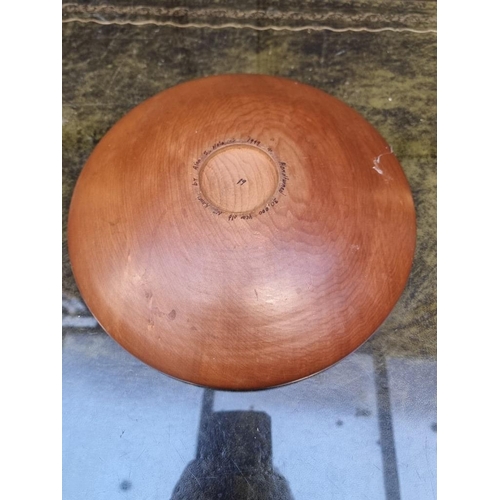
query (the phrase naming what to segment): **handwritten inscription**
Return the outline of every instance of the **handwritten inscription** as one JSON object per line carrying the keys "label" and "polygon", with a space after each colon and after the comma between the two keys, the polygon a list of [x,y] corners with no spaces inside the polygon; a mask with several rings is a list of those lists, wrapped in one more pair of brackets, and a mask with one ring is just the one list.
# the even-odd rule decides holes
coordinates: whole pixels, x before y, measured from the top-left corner
{"label": "handwritten inscription", "polygon": [[222,147],[240,142],[233,138],[228,140],[223,141],[219,141],[211,146],[211,148],[204,150],[201,157],[197,159],[193,165],[194,170],[199,170],[200,167],[204,160],[208,156],[216,150]]}
{"label": "handwritten inscription", "polygon": [[[237,219],[244,220],[251,220],[256,217],[268,213],[270,209],[279,203],[279,197],[285,194],[287,184],[290,180],[287,171],[287,165],[284,161],[279,161],[271,147],[266,147],[258,140],[251,137],[242,140],[234,138],[219,141],[203,151],[201,156],[193,163],[192,167],[195,172],[191,183],[196,188],[197,194],[197,199],[204,207],[216,216],[226,215],[228,221],[233,221]],[[239,213],[227,213],[214,206],[204,198],[199,189],[200,183],[199,176],[200,170],[208,157],[216,151],[227,146],[237,144],[255,146],[271,157],[278,166],[279,176],[278,188],[274,196],[267,202],[265,206],[251,212],[243,214]],[[240,178],[236,184],[241,186],[247,182],[247,179]]]}
{"label": "handwritten inscription", "polygon": [[281,179],[280,186],[278,191],[279,191],[282,195],[286,187],[287,182],[289,178],[286,172],[286,165],[284,162],[280,162],[279,165],[280,169]]}
{"label": "handwritten inscription", "polygon": [[276,197],[271,201],[262,209],[258,212],[259,214],[260,215],[261,215],[269,211],[269,208],[272,207],[278,203],[278,199]]}

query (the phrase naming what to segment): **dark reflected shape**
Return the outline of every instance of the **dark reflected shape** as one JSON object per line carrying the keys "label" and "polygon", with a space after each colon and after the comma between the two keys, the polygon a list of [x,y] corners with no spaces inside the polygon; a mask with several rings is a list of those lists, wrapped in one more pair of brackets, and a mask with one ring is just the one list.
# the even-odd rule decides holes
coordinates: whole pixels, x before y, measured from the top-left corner
{"label": "dark reflected shape", "polygon": [[213,392],[208,390],[204,393],[196,459],[188,464],[174,489],[171,500],[293,500],[288,484],[285,478],[272,467],[271,417],[264,412],[246,411],[212,412]]}
{"label": "dark reflected shape", "polygon": [[123,480],[120,485],[120,489],[123,491],[127,491],[132,487],[132,483],[131,482],[127,480]]}

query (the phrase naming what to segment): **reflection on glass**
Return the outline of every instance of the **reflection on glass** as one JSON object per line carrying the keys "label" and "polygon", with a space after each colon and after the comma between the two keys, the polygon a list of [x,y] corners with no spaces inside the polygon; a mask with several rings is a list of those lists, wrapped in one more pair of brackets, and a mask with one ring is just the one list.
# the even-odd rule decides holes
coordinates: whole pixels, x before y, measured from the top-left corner
{"label": "reflection on glass", "polygon": [[273,468],[272,457],[271,418],[267,413],[254,411],[233,411],[213,412],[213,391],[206,390],[204,394],[198,439],[197,457],[188,464],[175,487],[171,500],[240,500],[294,500],[286,479]]}

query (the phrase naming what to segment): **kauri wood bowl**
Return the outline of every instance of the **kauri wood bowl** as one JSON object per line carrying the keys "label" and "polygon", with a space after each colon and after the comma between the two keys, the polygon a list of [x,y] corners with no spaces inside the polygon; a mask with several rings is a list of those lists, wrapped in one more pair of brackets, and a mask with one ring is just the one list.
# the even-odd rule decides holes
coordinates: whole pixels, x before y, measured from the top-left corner
{"label": "kauri wood bowl", "polygon": [[196,80],[173,87],[145,101],[122,118],[100,141],[83,169],[73,194],[68,223],[68,246],[75,279],[86,304],[108,334],[139,359],[160,371],[187,382],[222,389],[245,390],[276,386],[305,378],[334,364],[366,341],[386,318],[402,293],[412,265],[416,233],[415,211],[408,182],[391,148],[373,127],[348,106],[318,89],[286,79],[259,75],[225,75]]}

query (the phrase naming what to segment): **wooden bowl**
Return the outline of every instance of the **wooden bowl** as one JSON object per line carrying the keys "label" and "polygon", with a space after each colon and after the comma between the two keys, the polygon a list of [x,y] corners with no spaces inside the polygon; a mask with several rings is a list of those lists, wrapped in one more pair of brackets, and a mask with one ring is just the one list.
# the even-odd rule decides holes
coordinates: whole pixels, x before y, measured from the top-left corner
{"label": "wooden bowl", "polygon": [[188,382],[221,389],[248,390],[280,385],[307,377],[332,365],[364,343],[386,318],[403,291],[412,263],[416,234],[415,212],[409,185],[391,148],[370,124],[345,104],[318,89],[286,79],[259,75],[225,75],[200,79],[173,87],[141,103],[117,123],[100,141],[83,169],[74,192],[69,215],[68,246],[74,275],[84,300],[103,328],[122,346],[144,362],[169,375]]}

